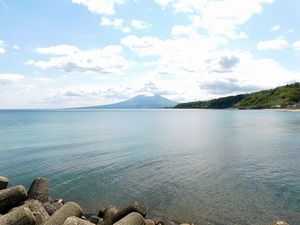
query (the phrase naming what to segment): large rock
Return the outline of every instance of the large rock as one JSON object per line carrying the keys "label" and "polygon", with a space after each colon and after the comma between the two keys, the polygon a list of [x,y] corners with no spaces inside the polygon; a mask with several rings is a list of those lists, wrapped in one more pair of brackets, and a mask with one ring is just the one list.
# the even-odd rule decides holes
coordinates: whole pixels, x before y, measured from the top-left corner
{"label": "large rock", "polygon": [[25,207],[20,207],[15,210],[0,217],[0,224],[3,225],[35,225],[36,223],[35,218],[33,214],[29,208]]}
{"label": "large rock", "polygon": [[1,176],[0,177],[0,190],[6,189],[8,185],[9,181],[8,178]]}
{"label": "large rock", "polygon": [[78,217],[82,217],[83,212],[80,206],[76,203],[72,202],[68,202],[58,210],[51,216],[47,219],[43,225],[61,225],[66,221],[68,217],[74,216]]}
{"label": "large rock", "polygon": [[145,225],[145,222],[143,216],[141,216],[141,214],[135,212],[128,214],[128,215],[115,223],[113,224],[116,225]]}
{"label": "large rock", "polygon": [[0,214],[8,212],[8,211],[14,207],[18,206],[22,203],[27,199],[27,193],[25,187],[21,185],[17,186],[6,189],[0,191]]}
{"label": "large rock", "polygon": [[48,186],[48,181],[46,178],[40,177],[38,178],[36,178],[32,183],[30,188],[28,192],[28,197],[32,199],[38,200],[43,203],[48,202],[49,195]]}
{"label": "large rock", "polygon": [[62,224],[65,225],[94,225],[94,224],[87,220],[84,220],[74,216],[67,218],[67,220]]}

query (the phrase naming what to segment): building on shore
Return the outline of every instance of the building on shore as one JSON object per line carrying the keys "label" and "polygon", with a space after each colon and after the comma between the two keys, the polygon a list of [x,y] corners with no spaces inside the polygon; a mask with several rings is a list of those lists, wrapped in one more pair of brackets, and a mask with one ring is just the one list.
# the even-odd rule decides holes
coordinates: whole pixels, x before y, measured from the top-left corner
{"label": "building on shore", "polygon": [[282,105],[277,104],[279,105],[274,105],[270,108],[278,109],[282,108]]}

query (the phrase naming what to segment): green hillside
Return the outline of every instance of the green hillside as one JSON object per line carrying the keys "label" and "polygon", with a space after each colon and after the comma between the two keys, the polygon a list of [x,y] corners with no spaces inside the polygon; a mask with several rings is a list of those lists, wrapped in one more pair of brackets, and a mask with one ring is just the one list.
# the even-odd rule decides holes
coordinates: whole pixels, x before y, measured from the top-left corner
{"label": "green hillside", "polygon": [[231,108],[250,109],[255,109],[272,108],[279,105],[283,108],[289,107],[287,106],[292,105],[300,102],[300,83],[296,83],[288,85],[279,87],[274,89],[266,90],[261,91],[249,94],[245,94],[220,98],[207,101],[201,101],[184,103],[176,105],[175,108],[196,108],[219,109]]}
{"label": "green hillside", "polygon": [[246,95],[239,95],[235,96],[232,96],[215,99],[207,101],[201,101],[191,102],[178,104],[174,107],[177,108],[195,108],[214,109],[220,109],[231,108],[237,103],[246,97]]}
{"label": "green hillside", "polygon": [[296,103],[300,102],[300,83],[294,83],[296,84],[285,85],[287,86],[278,87],[274,89],[257,92],[249,95],[236,104],[235,107],[244,108],[271,108],[272,106],[279,105],[286,107],[289,105],[293,105]]}

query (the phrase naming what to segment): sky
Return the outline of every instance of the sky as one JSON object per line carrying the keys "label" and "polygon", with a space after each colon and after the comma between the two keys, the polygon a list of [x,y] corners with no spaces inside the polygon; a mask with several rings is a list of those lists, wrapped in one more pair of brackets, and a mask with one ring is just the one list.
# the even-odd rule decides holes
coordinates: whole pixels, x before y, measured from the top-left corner
{"label": "sky", "polygon": [[158,94],[178,102],[205,100],[225,96],[252,92],[300,81],[300,0],[294,0],[81,0],[0,0],[0,109],[31,108],[59,108],[98,105],[118,102],[141,94],[146,95]]}

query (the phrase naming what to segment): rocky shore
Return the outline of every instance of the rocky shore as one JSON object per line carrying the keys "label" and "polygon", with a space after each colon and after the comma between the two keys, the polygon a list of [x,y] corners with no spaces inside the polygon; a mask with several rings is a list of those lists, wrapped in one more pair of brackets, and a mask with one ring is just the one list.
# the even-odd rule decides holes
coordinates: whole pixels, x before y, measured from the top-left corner
{"label": "rocky shore", "polygon": [[[27,191],[23,185],[8,187],[9,181],[6,177],[0,177],[0,225],[95,225],[93,224],[102,225],[195,225],[192,223],[178,223],[171,221],[158,221],[146,217],[146,209],[139,202],[134,202],[123,209],[119,209],[115,206],[100,207],[98,215],[85,214],[80,206],[74,202],[64,202],[63,199],[54,199],[49,196],[48,185],[48,180],[42,177],[36,178],[32,183],[28,191]],[[288,225],[286,222],[280,221],[274,221],[269,225]]]}

